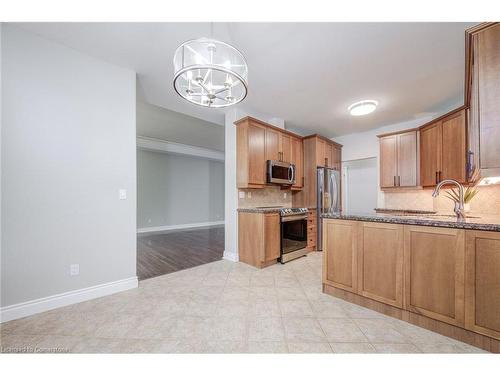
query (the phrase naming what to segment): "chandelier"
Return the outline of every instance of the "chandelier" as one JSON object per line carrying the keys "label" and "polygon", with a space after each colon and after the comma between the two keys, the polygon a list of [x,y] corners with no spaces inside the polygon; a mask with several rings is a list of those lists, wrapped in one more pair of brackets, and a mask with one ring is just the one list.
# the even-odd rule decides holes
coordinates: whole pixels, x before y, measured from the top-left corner
{"label": "chandelier", "polygon": [[210,38],[201,38],[187,41],[178,47],[174,55],[174,77],[173,82],[175,91],[182,97],[190,102],[204,107],[221,108],[239,103],[246,97],[248,88],[248,68],[244,56],[234,47],[226,43]]}

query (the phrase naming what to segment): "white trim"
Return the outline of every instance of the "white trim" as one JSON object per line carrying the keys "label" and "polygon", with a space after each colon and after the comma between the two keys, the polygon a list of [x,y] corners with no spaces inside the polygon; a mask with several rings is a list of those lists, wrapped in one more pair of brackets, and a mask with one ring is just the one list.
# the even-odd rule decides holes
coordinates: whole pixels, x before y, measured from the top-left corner
{"label": "white trim", "polygon": [[162,226],[150,227],[138,228],[136,233],[142,233],[155,232],[175,230],[193,228],[197,228],[215,226],[221,226],[226,223],[223,221],[214,221],[212,222],[205,222],[193,223],[174,225]]}
{"label": "white trim", "polygon": [[137,147],[140,149],[159,152],[193,156],[224,162],[225,158],[225,153],[223,152],[201,147],[172,142],[159,139],[141,136],[137,136]]}
{"label": "white trim", "polygon": [[239,257],[238,254],[226,250],[223,254],[223,259],[229,260],[230,261],[237,262],[239,261]]}
{"label": "white trim", "polygon": [[57,308],[85,301],[139,287],[137,276],[129,278],[102,284],[59,294],[4,307],[0,308],[0,322],[6,322]]}

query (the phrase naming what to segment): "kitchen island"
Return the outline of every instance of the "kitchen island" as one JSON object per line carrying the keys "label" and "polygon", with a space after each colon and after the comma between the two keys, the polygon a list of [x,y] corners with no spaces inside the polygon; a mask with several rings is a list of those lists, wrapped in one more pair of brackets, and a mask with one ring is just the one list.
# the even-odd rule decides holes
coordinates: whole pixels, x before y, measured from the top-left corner
{"label": "kitchen island", "polygon": [[500,216],[474,217],[458,220],[452,216],[435,214],[417,215],[390,213],[369,213],[363,214],[343,213],[323,216],[323,291],[329,294],[462,341],[493,352],[500,352]]}

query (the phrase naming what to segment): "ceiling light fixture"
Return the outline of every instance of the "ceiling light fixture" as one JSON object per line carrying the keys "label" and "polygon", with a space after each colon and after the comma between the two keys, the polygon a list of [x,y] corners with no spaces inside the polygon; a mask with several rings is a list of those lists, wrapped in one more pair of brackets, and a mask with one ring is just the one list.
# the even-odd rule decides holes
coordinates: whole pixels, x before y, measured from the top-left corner
{"label": "ceiling light fixture", "polygon": [[349,111],[352,116],[361,116],[366,115],[373,112],[377,108],[378,102],[375,100],[364,100],[351,104],[348,108]]}
{"label": "ceiling light fixture", "polygon": [[241,52],[229,44],[210,38],[200,38],[187,41],[179,46],[174,55],[174,75],[173,82],[175,91],[182,97],[190,102],[201,106],[215,108],[225,107],[239,103],[246,97],[248,88],[248,67],[245,59]]}

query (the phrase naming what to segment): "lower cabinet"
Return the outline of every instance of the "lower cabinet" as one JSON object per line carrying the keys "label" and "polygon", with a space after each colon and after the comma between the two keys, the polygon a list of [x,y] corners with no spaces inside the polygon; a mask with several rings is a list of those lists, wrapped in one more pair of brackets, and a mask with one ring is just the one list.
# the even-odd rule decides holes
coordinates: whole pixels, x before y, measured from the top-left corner
{"label": "lower cabinet", "polygon": [[240,212],[238,216],[238,235],[239,257],[240,261],[260,268],[275,263],[280,256],[280,217],[278,213],[262,213]]}
{"label": "lower cabinet", "polygon": [[465,324],[466,328],[471,330],[496,339],[500,339],[500,233],[480,231],[467,231],[466,236],[466,260],[465,291],[466,295],[465,316]]}
{"label": "lower cabinet", "polygon": [[360,222],[344,220],[324,220],[323,231],[323,282],[332,286],[352,292],[357,292],[357,229]]}
{"label": "lower cabinet", "polygon": [[359,222],[358,249],[358,293],[366,297],[391,305],[401,308],[403,307],[403,225],[381,223]]}
{"label": "lower cabinet", "polygon": [[464,327],[464,292],[465,248],[464,244],[465,230],[417,226],[404,226],[405,289],[406,309],[453,325]]}

